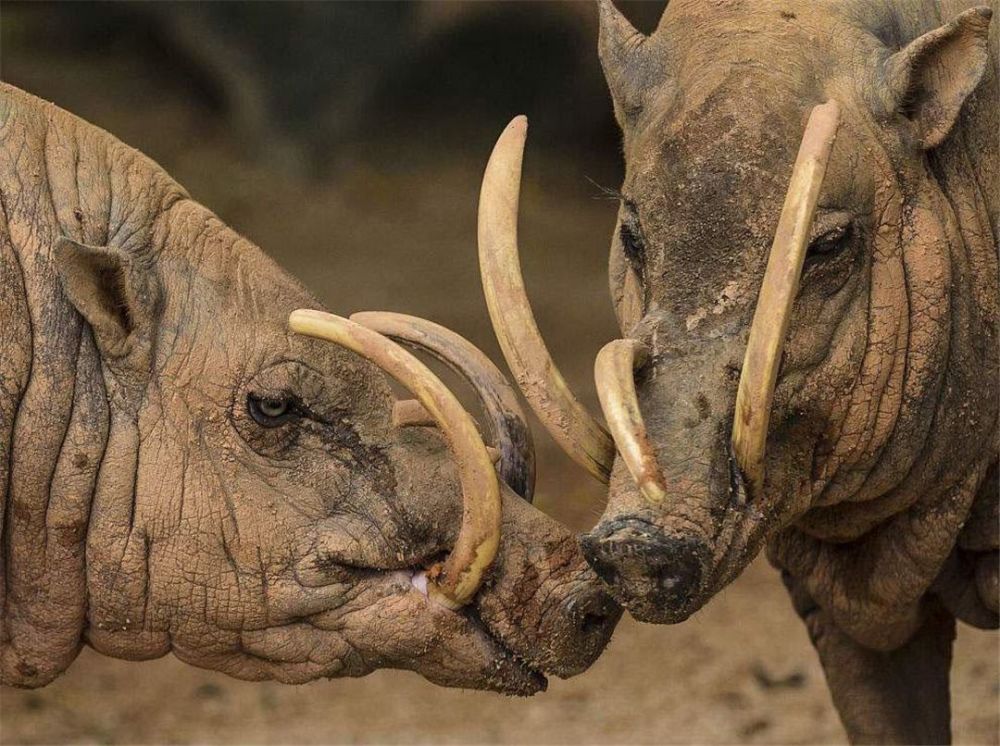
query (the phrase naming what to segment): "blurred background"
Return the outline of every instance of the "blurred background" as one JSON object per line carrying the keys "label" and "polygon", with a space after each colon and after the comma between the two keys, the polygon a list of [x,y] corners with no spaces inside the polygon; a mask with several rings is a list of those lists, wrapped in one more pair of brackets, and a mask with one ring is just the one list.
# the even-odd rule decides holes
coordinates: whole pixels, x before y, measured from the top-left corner
{"label": "blurred background", "polygon": [[[89,120],[156,159],[196,197],[305,281],[336,314],[387,308],[426,316],[462,333],[502,363],[482,300],[475,245],[478,181],[495,138],[513,114],[526,113],[531,120],[521,218],[522,261],[536,315],[556,360],[577,392],[593,407],[592,357],[615,330],[607,286],[607,251],[618,205],[601,192],[621,182],[620,142],[596,54],[596,8],[589,2],[434,2],[4,3],[0,9],[0,77]],[[761,559],[696,617],[677,627],[653,627],[624,620],[604,657],[587,674],[569,681],[551,680],[549,691],[526,701],[434,687],[410,672],[381,671],[363,679],[322,681],[299,687],[237,681],[166,658],[144,664],[110,660],[85,650],[66,675],[41,691],[0,690],[0,743],[153,743],[842,743],[844,739],[809,641],[774,572]],[[956,743],[998,743],[996,637],[962,628],[959,635],[953,682]],[[540,470],[535,504],[577,529],[590,527],[602,510],[603,490],[564,457],[535,422]],[[664,2],[623,2],[622,7],[642,31],[654,28]]]}

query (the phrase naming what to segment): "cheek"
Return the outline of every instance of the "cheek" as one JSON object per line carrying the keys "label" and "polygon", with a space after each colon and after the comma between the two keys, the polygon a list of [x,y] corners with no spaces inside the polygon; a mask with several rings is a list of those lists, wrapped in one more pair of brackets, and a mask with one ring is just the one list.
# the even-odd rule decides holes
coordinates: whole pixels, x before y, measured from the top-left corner
{"label": "cheek", "polygon": [[818,369],[829,367],[836,360],[857,357],[848,352],[856,347],[858,339],[864,340],[871,280],[870,259],[863,246],[849,248],[851,255],[834,259],[836,266],[822,267],[823,276],[804,276],[801,289],[792,310],[791,327],[782,362],[781,377],[795,375],[800,377]]}
{"label": "cheek", "polygon": [[809,412],[832,424],[841,420],[864,359],[868,329],[870,271],[867,266],[862,269],[855,268],[852,275],[831,298],[819,293],[804,292],[794,307],[791,333],[785,350],[775,404],[797,412]]}
{"label": "cheek", "polygon": [[630,267],[625,266],[620,303],[616,304],[616,311],[620,327],[627,336],[639,323],[643,317],[645,309],[644,295],[645,291],[640,280],[636,274]]}

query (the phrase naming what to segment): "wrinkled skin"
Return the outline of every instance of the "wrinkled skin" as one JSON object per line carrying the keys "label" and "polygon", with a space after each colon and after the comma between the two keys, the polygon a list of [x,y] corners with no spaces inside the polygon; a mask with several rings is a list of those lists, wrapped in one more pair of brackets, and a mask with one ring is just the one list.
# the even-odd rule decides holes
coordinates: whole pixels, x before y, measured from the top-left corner
{"label": "wrinkled skin", "polygon": [[259,250],[194,201],[154,163],[89,124],[9,86],[0,85],[0,315],[0,478],[4,491],[0,577],[0,671],[4,685],[45,685],[67,667],[84,643],[107,655],[136,660],[173,653],[187,662],[242,678],[299,682],[329,676],[360,676],[380,667],[411,668],[435,683],[528,695],[544,687],[543,670],[565,676],[585,669],[603,648],[620,614],[584,561],[570,534],[506,489],[500,552],[474,604],[456,613],[431,601],[411,583],[412,576],[452,546],[461,519],[461,495],[451,454],[436,427],[393,428],[391,391],[381,371],[344,349],[287,332],[288,312],[319,303]]}
{"label": "wrinkled skin", "polygon": [[[608,510],[583,542],[585,555],[622,603],[640,620],[665,623],[683,621],[741,572],[766,544],[809,626],[849,734],[853,740],[935,742],[948,739],[947,674],[955,616],[981,627],[997,627],[998,278],[997,21],[992,22],[992,61],[970,52],[985,45],[990,13],[975,13],[925,56],[915,57],[910,87],[900,92],[884,76],[886,59],[948,22],[963,8],[925,3],[672,0],[656,32],[647,39],[629,30],[623,43],[612,43],[613,8],[603,4],[601,54],[624,136],[625,178],[611,258],[611,288],[623,334],[644,341],[652,358],[636,375],[637,395],[669,493],[663,504],[645,501],[619,458],[612,473]],[[809,111],[830,98],[841,104],[841,124],[824,183],[777,385],[766,452],[766,480],[759,494],[751,494],[730,457],[734,402],[753,312],[795,156]]]}

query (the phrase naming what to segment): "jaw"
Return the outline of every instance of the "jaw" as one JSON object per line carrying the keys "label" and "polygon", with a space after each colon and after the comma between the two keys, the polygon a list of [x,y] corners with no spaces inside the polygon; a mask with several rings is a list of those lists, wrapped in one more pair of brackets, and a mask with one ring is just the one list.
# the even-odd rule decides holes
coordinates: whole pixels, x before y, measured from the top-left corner
{"label": "jaw", "polygon": [[402,555],[372,546],[360,530],[345,539],[342,520],[324,532],[321,541],[306,541],[295,571],[297,582],[321,588],[337,581],[343,586],[335,605],[313,606],[319,613],[308,617],[314,625],[341,633],[364,664],[359,675],[383,666],[413,670],[439,685],[492,690],[508,694],[529,695],[546,689],[545,673],[565,678],[581,672],[595,661],[609,641],[621,611],[585,562],[573,535],[516,495],[504,491],[500,554],[472,602],[456,610],[443,605],[428,589],[426,568],[435,566],[444,554],[436,541],[427,541]]}
{"label": "jaw", "polygon": [[363,662],[364,673],[380,668],[396,668],[414,671],[433,683],[441,686],[488,690],[508,695],[529,696],[547,689],[547,680],[542,673],[514,652],[505,641],[480,621],[474,605],[453,611],[429,598],[421,579],[423,571],[412,569],[360,572],[353,598],[341,608],[322,612],[310,618],[313,626],[342,635]]}

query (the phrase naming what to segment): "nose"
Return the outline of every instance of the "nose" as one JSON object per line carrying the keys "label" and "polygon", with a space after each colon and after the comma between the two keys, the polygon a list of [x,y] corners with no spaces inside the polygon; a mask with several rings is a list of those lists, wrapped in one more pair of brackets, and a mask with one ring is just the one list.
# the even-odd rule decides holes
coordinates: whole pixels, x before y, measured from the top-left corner
{"label": "nose", "polygon": [[564,678],[581,673],[594,663],[606,646],[623,611],[580,558],[581,569],[574,580],[565,584],[540,588],[539,593],[549,594],[549,601],[543,604],[547,607],[535,624],[537,639],[532,653],[544,670]]}
{"label": "nose", "polygon": [[607,644],[620,618],[622,611],[611,595],[595,583],[585,586],[562,602],[562,616],[568,633],[562,637],[576,651],[573,656],[568,649],[563,659],[573,661],[565,670],[558,672],[565,677],[583,671],[595,661]]}
{"label": "nose", "polygon": [[697,607],[703,579],[710,555],[706,544],[695,538],[665,534],[662,529],[646,521],[631,517],[602,522],[590,533],[580,537],[583,554],[597,575],[606,583],[614,597],[639,620],[666,623],[682,621]]}

